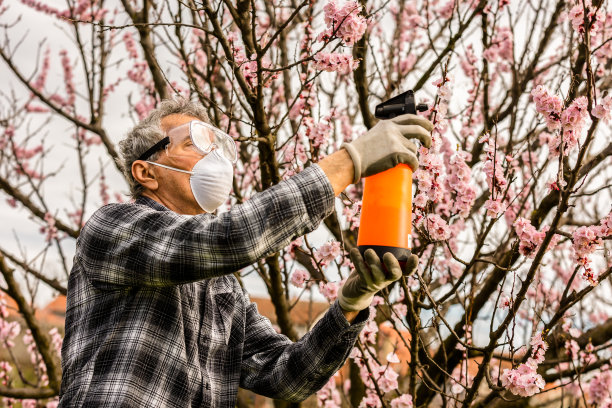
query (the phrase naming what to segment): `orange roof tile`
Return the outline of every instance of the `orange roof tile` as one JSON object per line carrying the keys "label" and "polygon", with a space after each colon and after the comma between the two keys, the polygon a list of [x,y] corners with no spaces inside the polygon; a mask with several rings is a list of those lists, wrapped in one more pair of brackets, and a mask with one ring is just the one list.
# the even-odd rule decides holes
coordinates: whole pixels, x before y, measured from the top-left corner
{"label": "orange roof tile", "polygon": [[[300,300],[290,311],[290,315],[297,326],[309,326],[320,314],[328,309],[329,304],[321,302],[315,302],[311,303]],[[65,318],[66,304],[66,296],[60,295],[47,304],[44,308],[36,310],[36,316],[38,320],[52,326],[63,327]],[[270,319],[274,325],[276,322],[276,316],[272,302],[269,298],[257,297],[251,297],[252,301],[257,304],[259,313]],[[16,317],[20,317],[16,303],[10,297],[5,296],[10,315]]]}

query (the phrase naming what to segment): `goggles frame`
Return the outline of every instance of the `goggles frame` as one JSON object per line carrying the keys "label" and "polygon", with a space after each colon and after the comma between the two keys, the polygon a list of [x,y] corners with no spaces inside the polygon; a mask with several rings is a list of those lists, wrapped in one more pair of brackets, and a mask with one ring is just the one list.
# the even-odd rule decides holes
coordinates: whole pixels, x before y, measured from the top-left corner
{"label": "goggles frame", "polygon": [[[147,160],[150,156],[158,151],[167,147],[171,142],[171,136],[181,130],[188,126],[189,128],[189,136],[195,149],[200,153],[204,155],[209,154],[213,149],[220,149],[223,156],[233,163],[237,162],[237,151],[234,140],[226,133],[212,125],[202,121],[194,120],[174,128],[167,132],[167,136],[159,141],[139,156],[137,160]],[[194,128],[197,126],[202,126],[211,131],[215,136],[206,148],[194,138]]]}

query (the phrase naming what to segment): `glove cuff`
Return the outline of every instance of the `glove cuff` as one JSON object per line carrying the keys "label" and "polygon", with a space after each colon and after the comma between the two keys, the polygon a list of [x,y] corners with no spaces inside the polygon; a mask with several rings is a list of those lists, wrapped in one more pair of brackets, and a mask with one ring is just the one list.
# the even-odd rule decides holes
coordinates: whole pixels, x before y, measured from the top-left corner
{"label": "glove cuff", "polygon": [[346,311],[353,311],[357,312],[365,309],[369,307],[373,299],[374,294],[366,298],[361,298],[356,301],[355,300],[349,301],[340,293],[338,297],[338,301],[341,308]]}
{"label": "glove cuff", "polygon": [[350,156],[354,166],[354,178],[352,184],[356,184],[360,181],[361,177],[361,157],[357,151],[352,145],[347,143],[343,143],[340,148],[344,148],[348,152]]}

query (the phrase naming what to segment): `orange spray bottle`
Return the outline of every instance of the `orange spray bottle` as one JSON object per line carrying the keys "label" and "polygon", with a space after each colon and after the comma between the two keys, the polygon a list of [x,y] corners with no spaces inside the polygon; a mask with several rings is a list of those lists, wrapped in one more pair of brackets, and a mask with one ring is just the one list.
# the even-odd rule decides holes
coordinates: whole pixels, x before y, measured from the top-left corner
{"label": "orange spray bottle", "polygon": [[[393,168],[375,175],[365,178],[359,230],[357,244],[362,255],[369,248],[373,248],[381,259],[385,252],[391,252],[400,262],[403,267],[407,259],[411,254],[412,178],[413,169],[405,164],[400,164]],[[414,91],[410,90],[376,106],[375,116],[380,119],[388,119],[407,113],[416,114],[417,110],[424,111],[428,109],[427,105],[415,103]]]}

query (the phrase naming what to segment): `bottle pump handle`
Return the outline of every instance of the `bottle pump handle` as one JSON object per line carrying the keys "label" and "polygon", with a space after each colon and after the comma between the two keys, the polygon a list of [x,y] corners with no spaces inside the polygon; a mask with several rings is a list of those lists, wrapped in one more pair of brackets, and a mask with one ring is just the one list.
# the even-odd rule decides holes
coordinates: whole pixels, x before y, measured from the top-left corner
{"label": "bottle pump handle", "polygon": [[428,106],[422,103],[417,105],[415,101],[414,90],[409,90],[405,92],[377,105],[375,109],[375,117],[381,119],[389,119],[404,114],[415,114],[419,111],[422,112],[427,110]]}

